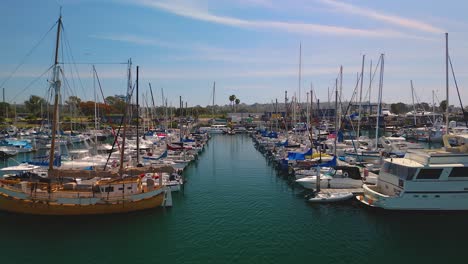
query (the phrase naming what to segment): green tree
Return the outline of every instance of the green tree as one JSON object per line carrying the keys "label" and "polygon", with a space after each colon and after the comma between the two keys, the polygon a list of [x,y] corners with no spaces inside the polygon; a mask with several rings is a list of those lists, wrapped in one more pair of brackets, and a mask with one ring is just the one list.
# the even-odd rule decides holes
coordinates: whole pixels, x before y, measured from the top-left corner
{"label": "green tree", "polygon": [[35,95],[31,95],[29,99],[30,100],[25,101],[24,104],[26,108],[26,109],[30,114],[35,116],[39,116],[41,112],[41,108],[42,106],[45,111],[47,104],[46,100],[41,97]]}
{"label": "green tree", "polygon": [[236,98],[235,101],[236,106],[236,110],[237,112],[237,108],[240,103],[240,99]]}
{"label": "green tree", "polygon": [[114,113],[123,114],[125,110],[126,106],[126,102],[119,97],[115,96],[109,96],[105,98],[105,102],[109,105],[110,108],[112,113]]}
{"label": "green tree", "polygon": [[234,101],[236,100],[236,96],[235,95],[231,95],[230,94],[229,99],[232,109],[234,109]]}
{"label": "green tree", "polygon": [[390,105],[390,109],[392,113],[397,114],[403,114],[409,111],[407,105],[401,102],[398,103],[394,103]]}
{"label": "green tree", "polygon": [[439,107],[442,112],[445,112],[447,108],[447,102],[448,101],[445,100],[441,101]]}
{"label": "green tree", "polygon": [[424,102],[423,102],[419,104],[420,109],[426,111],[430,110],[431,108],[431,107],[428,103]]}

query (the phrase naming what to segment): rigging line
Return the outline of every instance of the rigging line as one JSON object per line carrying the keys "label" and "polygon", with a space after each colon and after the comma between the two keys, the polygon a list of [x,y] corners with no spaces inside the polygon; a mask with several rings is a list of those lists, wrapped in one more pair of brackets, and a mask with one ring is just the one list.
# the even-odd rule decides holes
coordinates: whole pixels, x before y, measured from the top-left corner
{"label": "rigging line", "polygon": [[55,66],[53,65],[48,68],[48,69],[35,79],[30,82],[27,86],[12,98],[12,101],[14,101],[17,97],[23,93],[32,86],[35,82],[41,78],[47,73]]}
{"label": "rigging line", "polygon": [[33,47],[25,56],[21,61],[11,73],[0,85],[0,87],[4,87],[2,86],[13,77],[13,76],[18,70],[26,61],[27,59],[39,45],[45,38],[55,26],[58,22],[57,20],[52,26],[42,37]]}
{"label": "rigging line", "polygon": [[120,62],[69,62],[71,63],[65,62],[59,62],[59,64],[67,64],[84,65],[91,65],[95,64],[97,65],[101,64],[116,65],[129,64],[126,62],[124,63]]}
{"label": "rigging line", "polygon": [[[65,75],[63,70],[61,68],[60,72],[62,76],[62,80],[63,79],[65,84],[64,89],[65,87],[68,88],[71,92],[72,90],[67,78],[65,78]],[[62,94],[60,94],[62,98],[63,100],[63,98]],[[73,94],[71,93],[70,93],[71,95]]]}
{"label": "rigging line", "polygon": [[[423,104],[425,102],[420,102],[422,101],[419,97],[417,93],[414,90],[414,94],[416,101],[416,105],[419,105],[420,109],[422,109],[424,114],[426,110]],[[429,118],[429,122],[432,124],[434,124],[435,120],[433,120]]]}
{"label": "rigging line", "polygon": [[[350,109],[353,104],[351,103],[354,99],[354,97],[357,97],[357,91],[359,84],[361,75],[360,77],[359,72],[358,74],[356,84],[354,89],[353,92],[352,96],[347,106],[345,111],[343,112],[345,115],[345,119]],[[343,108],[342,109],[343,111]],[[342,125],[343,127],[343,124]]]}
{"label": "rigging line", "polygon": [[440,106],[440,100],[437,95],[437,93],[434,94],[435,98],[439,104]]}
{"label": "rigging line", "polygon": [[[456,77],[454,71],[450,55],[449,57],[449,60],[453,77],[455,86],[456,86],[458,96],[461,108],[464,118],[463,118],[465,122],[466,127],[468,127],[468,120],[466,118],[467,113],[466,112],[463,106],[462,101],[460,95],[460,94]],[[447,106],[448,108],[448,105]]]}
{"label": "rigging line", "polygon": [[[69,70],[70,72],[72,86],[70,86],[70,85],[67,81],[68,87],[70,94],[72,94],[72,87],[75,88],[76,87],[74,79],[73,70]],[[63,34],[61,36],[62,43],[64,43],[65,44],[61,46],[62,48],[61,50],[62,54],[62,58],[65,58],[64,51],[64,50],[67,51],[62,47],[65,46],[66,46],[66,40],[64,36],[64,31]],[[66,70],[64,64],[61,68],[61,72],[62,72],[63,79],[65,79],[65,74]],[[69,54],[67,53],[66,54],[69,58]],[[65,94],[64,92],[63,94]],[[68,68],[67,69],[68,71]]]}
{"label": "rigging line", "polygon": [[[379,58],[379,61],[378,59],[376,66],[375,64],[375,68],[374,73],[373,73],[371,78],[370,79],[370,84],[371,86],[374,79],[376,72],[381,61],[381,58]],[[366,93],[364,97],[364,98],[368,96],[369,92],[369,89],[367,89]],[[369,99],[369,104],[370,102],[370,97]]]}
{"label": "rigging line", "polygon": [[[62,79],[65,81],[66,85],[67,86],[64,86],[62,91],[63,91],[60,95],[61,98],[59,99],[63,100],[64,96],[62,95],[65,95],[67,91],[67,87],[69,91],[71,94],[72,88],[69,83],[68,81],[65,77],[65,73],[68,68],[66,70],[64,66],[63,66],[59,68],[62,75]],[[64,49],[64,45],[62,45],[61,48],[61,57],[64,58],[65,58]],[[73,74],[74,73],[70,72],[72,84],[74,89],[75,85],[73,75]],[[64,33],[62,28],[61,40],[62,43],[65,43],[64,38]],[[63,25],[62,23],[62,27],[63,27]]]}
{"label": "rigging line", "polygon": [[[97,81],[98,83],[99,89],[101,93],[101,95],[103,99],[104,105],[107,106],[106,111],[109,118],[110,114],[110,107],[105,98],[100,81],[96,68],[93,65],[93,70]],[[110,117],[108,121],[111,128],[111,132],[115,139],[117,139],[118,135],[118,132],[117,135],[112,125],[111,119]],[[119,143],[117,141],[117,146],[119,151],[121,151],[121,148]]]}
{"label": "rigging line", "polygon": [[76,73],[81,89],[84,96],[86,94],[84,88],[82,81],[79,74],[72,51],[71,46],[68,40],[65,30],[64,26],[62,24],[62,30],[63,34],[62,34],[65,41],[63,42],[67,45],[65,45],[68,49],[69,55],[71,58],[72,64]]}

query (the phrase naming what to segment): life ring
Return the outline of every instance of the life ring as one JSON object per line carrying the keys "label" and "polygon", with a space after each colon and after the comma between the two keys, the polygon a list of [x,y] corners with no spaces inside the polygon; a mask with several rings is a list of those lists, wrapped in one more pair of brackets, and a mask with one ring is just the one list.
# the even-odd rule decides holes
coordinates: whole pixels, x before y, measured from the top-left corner
{"label": "life ring", "polygon": [[349,172],[346,171],[342,173],[342,176],[346,178],[350,177],[349,176]]}

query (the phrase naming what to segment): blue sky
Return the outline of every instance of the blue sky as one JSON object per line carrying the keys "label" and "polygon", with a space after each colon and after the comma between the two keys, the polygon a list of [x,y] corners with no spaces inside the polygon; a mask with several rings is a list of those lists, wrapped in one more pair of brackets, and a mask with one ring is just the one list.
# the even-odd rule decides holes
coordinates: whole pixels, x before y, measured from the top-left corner
{"label": "blue sky", "polygon": [[[54,29],[49,33],[30,56],[24,57],[46,33],[57,20],[61,4],[65,30],[62,62],[81,63],[76,65],[64,64],[64,70],[68,84],[63,90],[63,96],[76,95],[86,100],[94,100],[91,64],[95,64],[105,95],[124,94],[126,87],[126,65],[122,64],[131,58],[134,66],[140,65],[140,87],[143,98],[149,98],[148,83],[152,85],[156,103],[161,105],[161,87],[171,104],[178,105],[179,95],[190,105],[211,105],[213,80],[217,82],[215,104],[227,104],[229,95],[234,94],[244,103],[283,101],[285,89],[290,96],[299,93],[298,71],[300,42],[302,47],[301,101],[305,101],[306,93],[312,86],[320,101],[327,101],[329,87],[333,88],[340,66],[343,65],[343,100],[349,100],[356,81],[356,75],[361,69],[362,54],[366,55],[363,96],[368,95],[370,59],[375,65],[380,54],[385,53],[385,68],[383,88],[384,102],[411,102],[410,80],[413,80],[416,93],[421,101],[431,102],[434,89],[438,100],[445,100],[445,43],[444,32],[449,32],[450,53],[464,103],[468,104],[468,60],[468,20],[464,13],[468,8],[467,1],[413,1],[395,0],[391,1],[279,0],[184,0],[100,0],[75,0],[11,1],[0,2],[0,35],[0,85],[5,89],[7,102],[22,102],[32,94],[48,97],[48,75],[38,78],[53,62]],[[455,87],[450,80],[450,103],[458,105]],[[378,82],[376,76],[371,89],[371,99],[376,102]],[[24,63],[10,79],[11,74],[25,57]]]}

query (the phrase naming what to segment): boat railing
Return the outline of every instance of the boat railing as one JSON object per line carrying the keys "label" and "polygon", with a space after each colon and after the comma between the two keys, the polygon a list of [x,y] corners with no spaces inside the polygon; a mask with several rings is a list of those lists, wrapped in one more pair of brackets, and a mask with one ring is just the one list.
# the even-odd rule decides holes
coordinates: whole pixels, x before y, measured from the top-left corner
{"label": "boat railing", "polygon": [[384,198],[392,197],[381,192],[381,188],[380,187],[376,185],[372,185],[364,184],[363,187],[364,191],[368,197],[369,195],[375,199]]}

